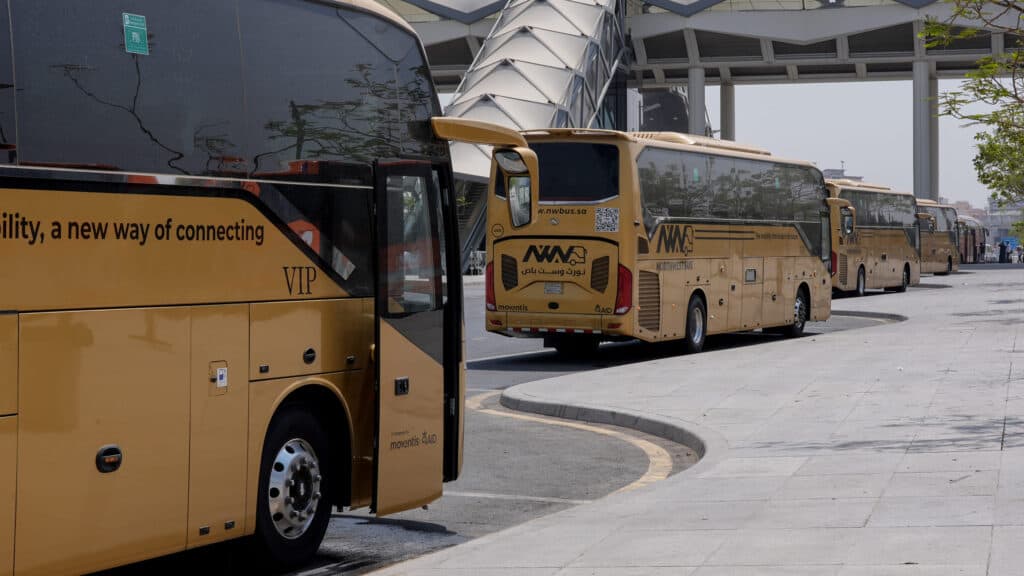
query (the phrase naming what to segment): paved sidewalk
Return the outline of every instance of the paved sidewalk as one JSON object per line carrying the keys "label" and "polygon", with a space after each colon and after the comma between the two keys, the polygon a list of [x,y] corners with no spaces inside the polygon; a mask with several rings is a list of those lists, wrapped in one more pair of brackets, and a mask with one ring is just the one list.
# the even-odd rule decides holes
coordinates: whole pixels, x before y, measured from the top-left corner
{"label": "paved sidewalk", "polygon": [[927,277],[908,293],[835,300],[833,309],[903,314],[910,320],[876,327],[666,359],[520,385],[505,392],[503,404],[571,417],[621,423],[670,436],[693,433],[702,441],[706,456],[695,467],[647,488],[610,497],[392,567],[378,574],[567,575],[819,576],[902,575],[1024,575],[1024,339],[1017,341],[1024,318],[1024,270],[977,271],[945,277]]}

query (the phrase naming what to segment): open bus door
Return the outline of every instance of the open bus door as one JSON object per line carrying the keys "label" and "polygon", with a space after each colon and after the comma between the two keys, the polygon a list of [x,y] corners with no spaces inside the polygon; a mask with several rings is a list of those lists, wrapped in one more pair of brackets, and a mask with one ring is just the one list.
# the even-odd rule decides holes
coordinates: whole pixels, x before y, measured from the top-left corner
{"label": "open bus door", "polygon": [[378,249],[376,307],[377,436],[374,501],[373,509],[379,516],[424,505],[442,496],[444,444],[459,440],[444,436],[447,399],[451,393],[445,373],[444,350],[451,328],[451,315],[445,313],[444,251],[441,236],[445,229],[440,195],[430,163],[417,161],[378,162],[375,171],[376,245]]}

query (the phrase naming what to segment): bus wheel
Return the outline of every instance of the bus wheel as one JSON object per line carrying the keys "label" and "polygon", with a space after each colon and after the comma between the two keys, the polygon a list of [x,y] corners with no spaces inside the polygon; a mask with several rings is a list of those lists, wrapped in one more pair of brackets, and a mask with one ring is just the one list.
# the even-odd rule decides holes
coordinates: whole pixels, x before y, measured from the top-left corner
{"label": "bus wheel", "polygon": [[858,270],[857,282],[856,287],[856,296],[864,296],[866,289],[866,276],[864,268],[861,266]]}
{"label": "bus wheel", "polygon": [[697,353],[702,351],[705,341],[707,329],[706,307],[702,298],[698,295],[691,296],[686,319],[686,334],[684,342],[684,348],[687,353]]}
{"label": "bus wheel", "polygon": [[896,288],[896,292],[906,292],[910,282],[910,275],[909,266],[904,266],[901,282],[901,284]]}
{"label": "bus wheel", "polygon": [[802,285],[797,294],[794,303],[794,323],[784,328],[784,334],[789,337],[799,337],[803,335],[804,329],[809,316],[809,298],[805,289]]}
{"label": "bus wheel", "polygon": [[276,567],[285,568],[294,567],[308,561],[316,553],[324,536],[330,517],[331,501],[326,492],[327,483],[322,475],[330,468],[327,435],[315,414],[301,405],[284,405],[272,419],[263,449],[260,471],[255,538],[264,558]]}

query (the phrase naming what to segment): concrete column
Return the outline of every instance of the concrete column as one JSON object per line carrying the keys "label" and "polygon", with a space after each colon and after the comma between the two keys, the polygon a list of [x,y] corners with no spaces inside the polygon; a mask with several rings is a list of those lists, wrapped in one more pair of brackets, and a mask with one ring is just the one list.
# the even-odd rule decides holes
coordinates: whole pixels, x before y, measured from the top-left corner
{"label": "concrete column", "polygon": [[703,68],[695,67],[688,68],[688,87],[687,91],[688,103],[688,115],[689,133],[702,136],[706,134],[706,127],[705,116],[706,112],[705,105],[705,74]]}
{"label": "concrete column", "polygon": [[916,198],[933,198],[931,180],[932,171],[931,164],[931,128],[932,124],[930,116],[932,106],[928,99],[930,90],[930,67],[927,61],[913,61],[913,168],[913,191]]}
{"label": "concrete column", "polygon": [[929,80],[929,94],[928,107],[930,119],[930,127],[929,131],[930,141],[929,159],[930,171],[930,188],[931,198],[937,201],[940,193],[939,170],[939,135],[938,108],[938,95],[937,78],[931,77]]}
{"label": "concrete column", "polygon": [[723,83],[720,87],[720,125],[721,129],[720,134],[721,139],[726,140],[735,141],[735,88],[733,84],[729,83]]}

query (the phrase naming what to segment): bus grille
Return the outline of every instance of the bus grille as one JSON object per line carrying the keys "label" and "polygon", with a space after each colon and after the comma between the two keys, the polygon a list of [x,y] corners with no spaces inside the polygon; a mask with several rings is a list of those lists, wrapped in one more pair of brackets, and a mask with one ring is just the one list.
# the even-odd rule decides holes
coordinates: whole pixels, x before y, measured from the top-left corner
{"label": "bus grille", "polygon": [[518,270],[517,263],[515,258],[507,255],[501,255],[501,273],[502,285],[506,291],[516,287],[518,284]]}
{"label": "bus grille", "polygon": [[595,259],[592,265],[590,286],[593,290],[604,293],[607,288],[609,281],[609,256],[605,256]]}
{"label": "bus grille", "polygon": [[660,283],[658,274],[647,271],[639,271],[639,295],[638,322],[642,328],[656,332],[660,332]]}
{"label": "bus grille", "polygon": [[848,275],[848,257],[844,254],[840,254],[838,259],[839,275],[839,280],[840,284],[844,285],[847,283]]}

